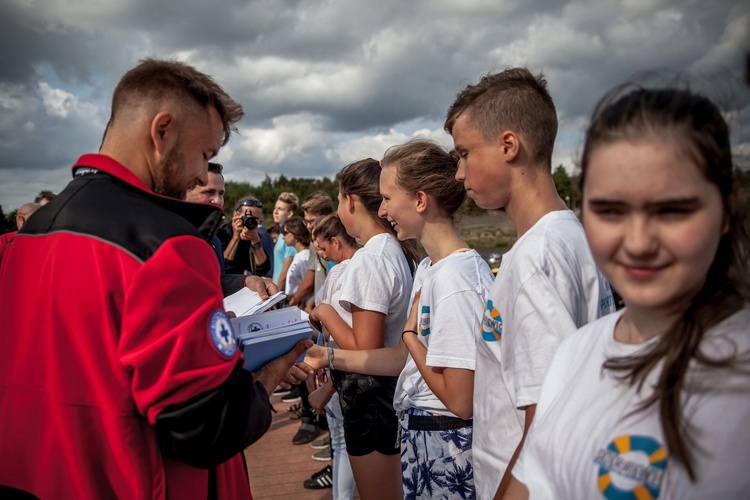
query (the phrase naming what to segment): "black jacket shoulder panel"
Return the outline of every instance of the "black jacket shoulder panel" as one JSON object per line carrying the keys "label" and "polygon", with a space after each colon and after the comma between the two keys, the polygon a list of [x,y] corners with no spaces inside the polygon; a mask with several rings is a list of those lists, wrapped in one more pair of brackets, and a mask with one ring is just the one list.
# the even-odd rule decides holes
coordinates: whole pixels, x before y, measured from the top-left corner
{"label": "black jacket shoulder panel", "polygon": [[146,192],[106,173],[100,172],[76,178],[49,204],[38,211],[22,228],[23,233],[40,235],[60,231],[66,231],[88,235],[110,242],[127,250],[142,260],[147,260],[168,238],[184,235],[192,235],[208,241],[221,221],[221,211],[211,206],[184,202]]}

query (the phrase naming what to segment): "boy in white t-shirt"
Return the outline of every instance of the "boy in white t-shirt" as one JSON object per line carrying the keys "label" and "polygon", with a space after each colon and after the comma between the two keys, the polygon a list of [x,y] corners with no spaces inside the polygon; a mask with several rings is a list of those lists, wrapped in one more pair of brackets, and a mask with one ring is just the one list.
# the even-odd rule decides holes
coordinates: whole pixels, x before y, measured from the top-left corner
{"label": "boy in white t-shirt", "polygon": [[310,236],[303,218],[298,216],[293,216],[287,220],[283,226],[283,238],[286,245],[295,249],[296,253],[286,275],[286,283],[285,290],[288,295],[294,294],[302,281],[307,271],[307,267],[309,258],[309,252]]}
{"label": "boy in white t-shirt", "polygon": [[519,238],[513,248],[505,255],[488,301],[481,340],[477,346],[474,397],[474,466],[477,498],[484,499],[503,495],[511,476],[510,472],[523,444],[523,440],[533,418],[542,382],[559,342],[588,322],[614,310],[611,290],[594,265],[581,225],[557,193],[551,174],[551,159],[557,128],[555,107],[542,76],[534,76],[526,68],[510,68],[500,73],[484,76],[478,84],[469,86],[459,94],[448,112],[444,129],[453,136],[456,151],[461,158],[456,178],[463,181],[468,195],[482,208],[504,208],[516,226]]}

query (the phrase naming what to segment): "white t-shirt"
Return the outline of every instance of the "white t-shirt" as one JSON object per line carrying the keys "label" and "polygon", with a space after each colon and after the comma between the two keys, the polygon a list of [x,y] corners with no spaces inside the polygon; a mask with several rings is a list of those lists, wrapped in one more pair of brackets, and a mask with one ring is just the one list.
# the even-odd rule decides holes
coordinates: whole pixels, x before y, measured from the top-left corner
{"label": "white t-shirt", "polygon": [[312,242],[309,247],[308,270],[313,270],[315,273],[315,277],[313,293],[315,294],[319,291],[326,279],[329,268],[329,262],[318,255]]}
{"label": "white t-shirt", "polygon": [[386,315],[385,322],[386,329],[385,340],[385,347],[391,347],[398,344],[409,309],[409,294],[412,287],[413,279],[405,256],[397,239],[388,233],[382,233],[373,237],[354,254],[348,267],[339,279],[342,284],[339,304],[346,311],[351,313],[351,304],[365,310],[380,312]]}
{"label": "white t-shirt", "polygon": [[[343,309],[338,301],[343,283],[339,282],[339,279],[346,269],[351,261],[350,259],[346,259],[335,265],[328,272],[328,274],[322,286],[316,295],[315,300],[316,306],[323,303],[330,304],[343,320],[351,327],[352,323],[351,313]],[[339,347],[335,339],[325,327],[323,327],[325,332],[329,334],[328,347]]]}
{"label": "white t-shirt", "polygon": [[309,250],[307,248],[295,254],[286,276],[285,294],[289,296],[293,295],[297,290],[307,271],[309,256]]}
{"label": "white t-shirt", "polygon": [[658,413],[658,402],[643,411],[631,414],[651,392],[650,388],[658,377],[658,369],[650,373],[642,390],[618,380],[615,373],[601,369],[605,359],[635,354],[650,344],[622,344],[614,340],[614,328],[621,314],[615,313],[588,325],[560,345],[543,386],[541,397],[522,454],[513,471],[514,476],[526,484],[533,498],[615,498],[730,499],[747,498],[750,493],[750,337],[750,307],[746,306],[705,334],[700,349],[714,360],[736,355],[736,366],[729,368],[713,368],[691,361],[681,399],[685,421],[693,428],[697,446],[692,446],[697,481],[691,484],[685,468],[675,460],[670,460]]}
{"label": "white t-shirt", "polygon": [[[420,288],[418,338],[427,348],[426,364],[431,367],[474,369],[476,346],[481,330],[481,323],[493,276],[488,265],[475,250],[451,254],[433,265],[429,257],[420,262],[414,281],[414,293]],[[431,390],[423,378],[414,361],[410,355],[399,377],[394,399],[395,411],[403,411],[413,408],[423,409],[439,415],[454,416]]]}
{"label": "white t-shirt", "polygon": [[559,342],[587,323],[614,310],[614,302],[608,282],[599,273],[592,258],[581,224],[570,210],[549,212],[523,235],[505,255],[491,291],[485,314],[482,337],[477,346],[474,397],[474,434],[473,451],[476,489],[479,500],[493,498],[512,455],[520,442],[524,428],[525,412],[517,408],[537,404],[542,383]]}

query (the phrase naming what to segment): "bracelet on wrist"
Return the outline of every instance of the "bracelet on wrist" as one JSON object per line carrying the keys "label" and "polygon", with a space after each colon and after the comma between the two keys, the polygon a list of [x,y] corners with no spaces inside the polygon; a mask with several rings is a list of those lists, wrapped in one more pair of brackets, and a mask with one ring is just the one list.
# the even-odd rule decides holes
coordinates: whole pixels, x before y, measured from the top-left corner
{"label": "bracelet on wrist", "polygon": [[332,348],[328,347],[327,349],[328,355],[328,360],[329,364],[328,368],[331,370],[335,370],[334,363],[334,352]]}
{"label": "bracelet on wrist", "polygon": [[403,340],[404,334],[409,333],[413,333],[413,334],[418,336],[418,332],[414,330],[404,330],[401,335],[402,340]]}

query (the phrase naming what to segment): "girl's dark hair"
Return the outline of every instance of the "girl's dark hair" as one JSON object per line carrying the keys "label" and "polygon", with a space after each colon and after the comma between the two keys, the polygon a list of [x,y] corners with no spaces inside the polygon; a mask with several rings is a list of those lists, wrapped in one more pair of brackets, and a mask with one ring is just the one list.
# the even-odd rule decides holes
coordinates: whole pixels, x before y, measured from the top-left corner
{"label": "girl's dark hair", "polygon": [[611,90],[597,106],[587,133],[582,159],[581,187],[585,186],[585,180],[591,155],[598,148],[615,142],[654,139],[672,143],[678,155],[693,161],[683,162],[686,169],[697,165],[707,180],[717,186],[721,194],[725,217],[730,229],[722,237],[703,286],[695,296],[682,316],[644,352],[631,356],[608,359],[603,368],[620,373],[624,380],[641,388],[652,369],[661,369],[653,392],[635,411],[642,411],[658,402],[660,418],[669,453],[685,466],[691,479],[695,480],[692,448],[695,443],[683,418],[681,397],[689,365],[693,360],[709,367],[725,367],[734,364],[734,355],[719,360],[706,355],[700,348],[701,341],[708,330],[742,308],[750,296],[749,243],[748,235],[733,206],[735,187],[728,127],[719,110],[709,99],[686,90],[670,89],[649,89],[627,85]]}
{"label": "girl's dark hair", "polygon": [[462,183],[455,179],[458,164],[456,158],[433,141],[422,139],[413,139],[403,144],[391,147],[387,150],[382,162],[383,168],[397,166],[397,184],[408,193],[412,195],[419,191],[423,191],[434,198],[441,214],[445,217],[453,219],[466,197],[466,193]]}
{"label": "girl's dark hair", "polygon": [[[395,230],[386,220],[379,217],[378,213],[382,198],[379,191],[380,163],[372,158],[368,158],[351,163],[343,168],[338,175],[340,193],[344,195],[356,195],[368,211],[370,216],[390,234],[396,236]],[[416,242],[412,240],[400,241],[401,247],[407,259],[412,275],[415,271],[419,256],[419,250]]]}
{"label": "girl's dark hair", "polygon": [[297,241],[306,246],[310,245],[310,235],[303,218],[299,216],[291,216],[284,224],[284,231],[292,233]]}
{"label": "girl's dark hair", "polygon": [[335,236],[345,244],[355,249],[359,247],[355,239],[348,234],[345,227],[337,214],[330,214],[318,220],[315,224],[312,230],[312,239],[319,237],[329,242]]}

